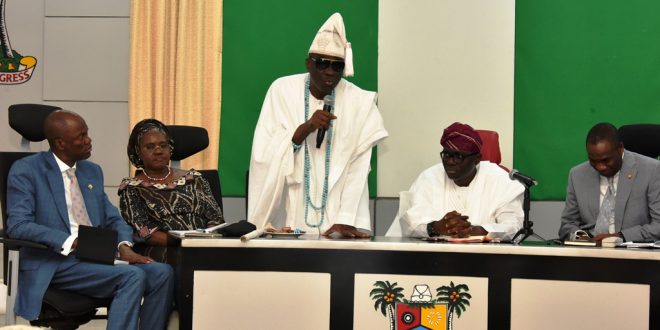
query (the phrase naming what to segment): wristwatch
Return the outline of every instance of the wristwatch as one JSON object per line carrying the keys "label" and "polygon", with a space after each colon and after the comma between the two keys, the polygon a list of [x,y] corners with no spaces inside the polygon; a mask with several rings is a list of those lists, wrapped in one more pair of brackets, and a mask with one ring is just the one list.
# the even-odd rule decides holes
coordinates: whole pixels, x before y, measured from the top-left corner
{"label": "wristwatch", "polygon": [[436,236],[440,236],[440,233],[435,232],[434,229],[434,224],[438,221],[432,221],[427,224],[427,232],[429,236],[429,237]]}

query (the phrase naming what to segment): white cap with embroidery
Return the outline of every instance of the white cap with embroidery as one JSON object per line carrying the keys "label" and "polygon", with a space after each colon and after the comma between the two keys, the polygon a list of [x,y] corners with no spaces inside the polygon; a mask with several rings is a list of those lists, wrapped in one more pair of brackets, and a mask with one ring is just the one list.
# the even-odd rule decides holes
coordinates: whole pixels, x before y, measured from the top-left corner
{"label": "white cap with embroidery", "polygon": [[340,13],[333,13],[321,27],[317,33],[311,45],[308,53],[316,53],[314,54],[333,56],[343,58],[345,62],[345,66],[343,75],[347,77],[353,76],[354,72],[353,67],[353,58],[351,46],[351,43],[347,41],[343,19]]}

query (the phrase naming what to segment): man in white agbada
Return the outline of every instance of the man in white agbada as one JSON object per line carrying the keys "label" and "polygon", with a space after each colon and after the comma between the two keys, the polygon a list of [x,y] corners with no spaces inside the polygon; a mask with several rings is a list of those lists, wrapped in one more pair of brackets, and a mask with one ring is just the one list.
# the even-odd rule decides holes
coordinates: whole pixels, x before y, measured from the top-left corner
{"label": "man in white agbada", "polygon": [[[248,220],[260,228],[271,222],[274,226],[287,226],[308,231],[318,231],[327,236],[335,232],[344,237],[368,237],[371,226],[368,204],[368,177],[372,147],[388,135],[383,125],[383,121],[376,105],[376,93],[363,90],[341,77],[353,75],[351,44],[347,41],[342,16],[335,12],[323,25],[314,38],[305,63],[308,73],[282,77],[273,82],[267,93],[255,131],[251,156],[248,199]],[[335,97],[331,112],[323,111],[325,96]],[[325,135],[317,148],[317,133],[321,129],[325,129]]]}
{"label": "man in white agbada", "polygon": [[524,188],[519,182],[511,180],[505,171],[495,164],[481,160],[481,152],[482,142],[477,132],[469,125],[454,123],[445,129],[441,141],[443,149],[441,153],[442,163],[433,166],[422,172],[413,184],[408,192],[402,192],[400,202],[402,206],[396,219],[385,236],[402,236],[423,237],[445,235],[460,237],[486,235],[490,232],[502,233],[504,240],[510,240],[522,226],[524,215],[522,207]]}

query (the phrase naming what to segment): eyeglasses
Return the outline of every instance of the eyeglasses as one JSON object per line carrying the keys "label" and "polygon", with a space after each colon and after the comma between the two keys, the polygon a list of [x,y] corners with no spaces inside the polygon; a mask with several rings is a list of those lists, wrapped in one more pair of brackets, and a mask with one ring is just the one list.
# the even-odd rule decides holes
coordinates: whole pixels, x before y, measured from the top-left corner
{"label": "eyeglasses", "polygon": [[336,60],[324,58],[320,58],[310,57],[312,56],[308,57],[315,63],[315,66],[317,70],[321,71],[325,70],[329,67],[331,66],[334,71],[339,72],[343,71],[343,70],[345,66],[345,62],[342,60]]}
{"label": "eyeglasses", "polygon": [[170,152],[172,149],[171,145],[169,143],[165,142],[158,144],[153,144],[151,143],[147,144],[144,146],[143,147],[146,151],[151,153],[155,152],[157,148],[158,148],[164,151]]}
{"label": "eyeglasses", "polygon": [[457,163],[462,163],[465,159],[478,154],[478,152],[466,154],[461,153],[457,152],[447,151],[443,150],[440,154],[441,158],[444,161],[448,161],[451,157]]}

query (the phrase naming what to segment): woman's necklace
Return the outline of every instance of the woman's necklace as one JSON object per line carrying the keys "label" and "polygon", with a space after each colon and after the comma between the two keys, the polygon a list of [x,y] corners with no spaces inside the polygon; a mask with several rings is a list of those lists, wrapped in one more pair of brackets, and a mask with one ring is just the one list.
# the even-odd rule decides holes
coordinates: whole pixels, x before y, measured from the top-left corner
{"label": "woman's necklace", "polygon": [[[330,154],[333,129],[331,124],[326,133],[327,134],[325,156],[325,169],[322,194],[321,199],[321,205],[315,205],[310,194],[310,158],[308,148],[307,139],[304,140],[304,200],[305,204],[304,215],[305,224],[310,227],[320,229],[320,228],[324,221],[326,208],[328,188],[328,183],[330,160]],[[309,75],[307,75],[305,83],[305,93],[304,97],[305,113],[305,120],[308,120],[309,112]],[[320,211],[321,215],[319,222],[315,224],[308,222],[308,215],[309,209],[310,205],[315,211]],[[334,89],[332,93],[334,97]]]}
{"label": "woman's necklace", "polygon": [[149,180],[158,182],[166,180],[170,175],[171,173],[171,169],[168,165],[167,169],[167,173],[164,177],[160,178],[155,178],[148,175],[146,170],[143,169],[143,173]]}

